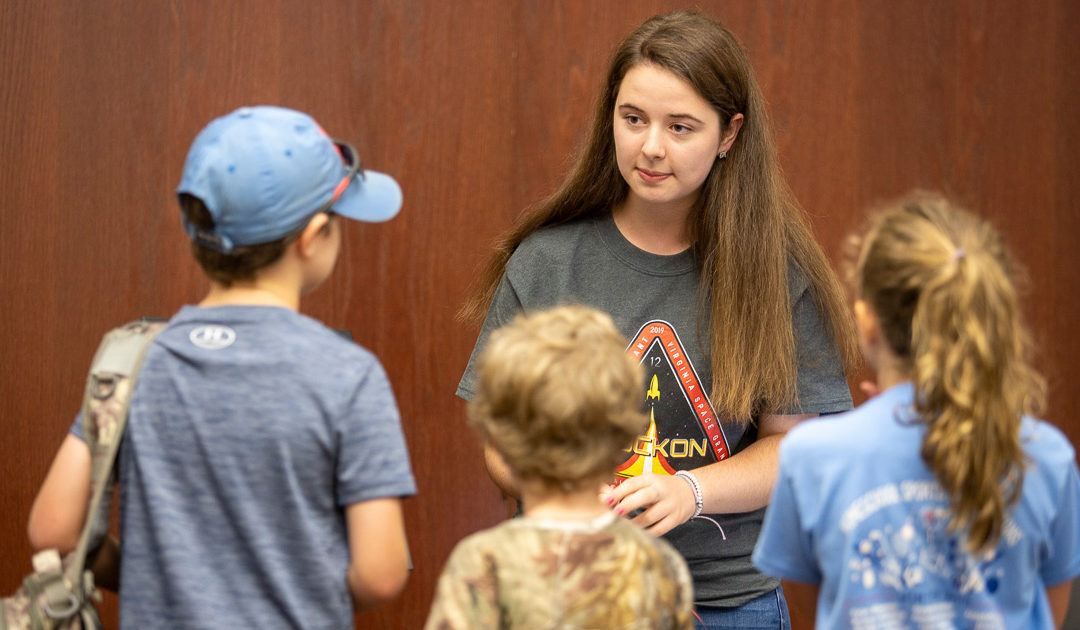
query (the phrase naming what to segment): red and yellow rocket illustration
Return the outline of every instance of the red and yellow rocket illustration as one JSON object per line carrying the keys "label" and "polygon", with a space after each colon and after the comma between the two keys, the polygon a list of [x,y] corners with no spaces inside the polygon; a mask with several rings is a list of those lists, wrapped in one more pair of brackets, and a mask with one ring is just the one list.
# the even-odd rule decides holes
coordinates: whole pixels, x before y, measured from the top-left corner
{"label": "red and yellow rocket illustration", "polygon": [[[654,409],[650,407],[650,423],[646,434],[638,437],[632,449],[632,456],[614,471],[619,476],[625,478],[637,476],[646,473],[652,473],[674,475],[676,471],[669,465],[662,451],[656,449],[657,433],[654,413]],[[647,400],[659,400],[658,380],[654,374],[646,395]]]}

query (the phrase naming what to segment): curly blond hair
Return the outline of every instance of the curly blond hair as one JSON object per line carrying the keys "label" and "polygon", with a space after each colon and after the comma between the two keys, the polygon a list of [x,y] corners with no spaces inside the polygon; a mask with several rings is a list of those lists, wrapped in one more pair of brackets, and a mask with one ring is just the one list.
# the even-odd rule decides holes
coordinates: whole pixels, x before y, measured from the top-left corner
{"label": "curly blond hair", "polygon": [[519,480],[538,481],[546,487],[567,491],[578,489],[583,482],[614,471],[637,435],[645,431],[648,420],[642,411],[644,370],[626,351],[627,342],[616,329],[609,315],[584,306],[564,306],[519,317],[493,333],[478,361],[476,394],[469,406],[468,421],[495,448]]}

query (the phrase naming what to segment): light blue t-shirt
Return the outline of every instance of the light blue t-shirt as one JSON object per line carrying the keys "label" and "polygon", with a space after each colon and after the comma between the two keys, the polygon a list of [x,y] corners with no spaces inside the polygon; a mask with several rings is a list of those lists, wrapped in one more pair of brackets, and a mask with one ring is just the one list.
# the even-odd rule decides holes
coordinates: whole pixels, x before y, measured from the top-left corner
{"label": "light blue t-shirt", "polygon": [[857,629],[894,628],[1000,628],[1029,630],[1053,627],[1045,589],[1080,575],[1080,488],[1074,450],[1061,432],[1047,423],[1024,418],[1020,434],[1029,460],[1020,501],[1010,515],[996,550],[982,558],[964,552],[963,538],[945,531],[951,518],[947,496],[919,456],[925,428],[911,412],[914,388],[909,382],[890,389],[849,413],[802,423],[788,434],[780,446],[780,472],[752,560],[765,573],[803,583],[820,584],[816,623],[818,628]]}
{"label": "light blue t-shirt", "polygon": [[[381,365],[372,354],[313,319],[281,307],[225,306],[212,308],[184,307],[149,349],[139,377],[120,454],[121,551],[120,620],[123,628],[351,628],[353,612],[345,578],[349,555],[343,508],[357,502],[416,493],[394,395]],[[73,433],[82,434],[77,421]]]}

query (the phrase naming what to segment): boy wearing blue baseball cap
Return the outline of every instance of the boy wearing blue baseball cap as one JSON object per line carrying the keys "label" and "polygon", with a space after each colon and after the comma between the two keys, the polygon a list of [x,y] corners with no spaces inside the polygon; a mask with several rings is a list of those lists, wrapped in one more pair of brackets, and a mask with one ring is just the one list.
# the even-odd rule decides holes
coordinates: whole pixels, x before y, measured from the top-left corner
{"label": "boy wearing blue baseball cap", "polygon": [[[331,273],[341,246],[340,216],[377,223],[395,217],[401,206],[401,190],[390,176],[364,169],[354,147],[330,139],[310,116],[280,107],[244,107],[211,122],[194,140],[177,193],[194,255],[211,282],[206,299],[175,314],[146,355],[132,400],[118,469],[122,491],[119,569],[121,627],[220,628],[351,628],[353,612],[386,601],[402,589],[409,569],[400,498],[416,493],[394,396],[384,371],[374,355],[297,310],[301,296],[321,284]],[[88,508],[90,456],[78,418],[58,453],[31,510],[29,532],[34,548],[73,548]],[[114,548],[98,555],[101,566]]]}

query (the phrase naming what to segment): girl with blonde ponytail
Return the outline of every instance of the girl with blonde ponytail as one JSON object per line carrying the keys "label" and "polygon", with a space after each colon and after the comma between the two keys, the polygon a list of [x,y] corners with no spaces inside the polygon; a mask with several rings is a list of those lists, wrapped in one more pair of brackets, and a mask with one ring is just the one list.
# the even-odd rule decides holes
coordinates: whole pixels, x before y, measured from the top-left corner
{"label": "girl with blonde ponytail", "polygon": [[853,277],[856,321],[862,352],[876,372],[878,395],[852,412],[793,430],[781,444],[781,471],[753,561],[764,573],[816,586],[817,627],[840,628],[871,627],[919,627],[932,619],[939,627],[1057,628],[1065,616],[1071,580],[1080,573],[1080,486],[1073,448],[1055,427],[1030,417],[1042,408],[1045,382],[1030,364],[1031,342],[1021,317],[1020,299],[1012,279],[1013,266],[998,234],[985,222],[934,194],[914,193],[880,211],[860,240]]}

